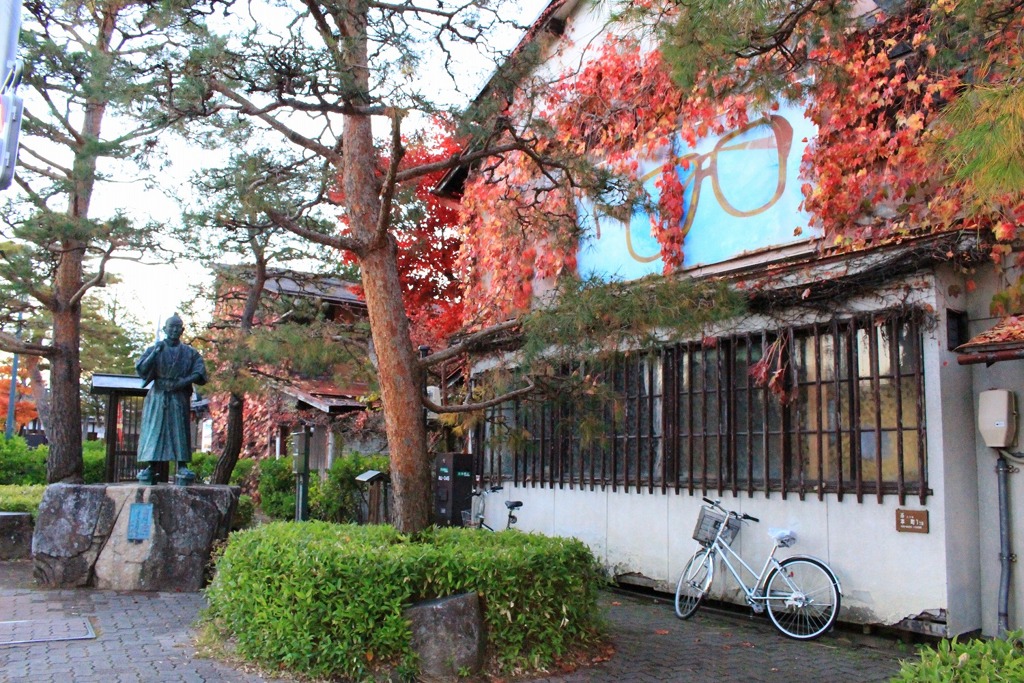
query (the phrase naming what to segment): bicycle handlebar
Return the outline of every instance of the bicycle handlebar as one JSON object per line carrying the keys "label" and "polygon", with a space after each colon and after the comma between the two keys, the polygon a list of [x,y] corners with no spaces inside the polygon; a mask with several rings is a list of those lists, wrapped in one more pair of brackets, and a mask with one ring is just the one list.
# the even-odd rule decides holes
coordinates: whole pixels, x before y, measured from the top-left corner
{"label": "bicycle handlebar", "polygon": [[482,496],[490,493],[494,493],[503,490],[503,486],[491,486],[484,489],[477,489],[473,490],[471,495],[475,497]]}
{"label": "bicycle handlebar", "polygon": [[703,497],[704,502],[730,515],[746,521],[759,522],[761,521],[757,518],[745,513],[739,513],[725,509],[720,503],[719,501],[713,500]]}

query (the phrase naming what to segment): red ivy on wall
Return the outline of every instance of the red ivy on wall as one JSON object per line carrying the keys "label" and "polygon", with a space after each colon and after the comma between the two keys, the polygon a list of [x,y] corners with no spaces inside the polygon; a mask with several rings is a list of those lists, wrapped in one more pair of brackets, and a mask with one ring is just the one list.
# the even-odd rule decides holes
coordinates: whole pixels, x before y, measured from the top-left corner
{"label": "red ivy on wall", "polygon": [[[1024,225],[1024,202],[1020,191],[983,206],[964,204],[970,179],[955,182],[936,155],[933,140],[942,133],[942,109],[960,96],[968,67],[972,78],[996,82],[1020,72],[1023,18],[1017,17],[996,34],[984,37],[990,63],[939,69],[935,64],[936,40],[931,32],[934,15],[928,7],[894,18],[877,17],[873,27],[862,32],[832,32],[809,15],[799,34],[822,36],[808,53],[808,71],[788,71],[769,54],[757,61],[736,60],[735,71],[714,81],[706,79],[686,93],[674,84],[658,49],[646,49],[633,39],[608,35],[580,70],[540,82],[505,112],[512,121],[531,121],[536,154],[512,153],[479,170],[467,187],[463,204],[466,224],[461,262],[473,315],[492,320],[529,307],[537,286],[574,270],[579,235],[577,200],[598,196],[603,189],[578,182],[571,160],[586,159],[628,182],[634,191],[640,183],[638,159],[668,159],[658,181],[660,193],[657,210],[651,212],[652,232],[660,244],[667,271],[681,266],[685,247],[683,189],[674,166],[685,163],[674,140],[677,135],[690,146],[705,135],[720,135],[760,116],[746,96],[731,89],[751,69],[772,69],[787,74],[786,98],[804,97],[809,118],[819,127],[802,160],[804,207],[827,236],[826,245],[853,248],[904,235],[963,228],[991,228],[998,240],[1013,240]],[[541,168],[537,154],[559,159],[562,166]],[[994,258],[1008,251],[997,247]]]}

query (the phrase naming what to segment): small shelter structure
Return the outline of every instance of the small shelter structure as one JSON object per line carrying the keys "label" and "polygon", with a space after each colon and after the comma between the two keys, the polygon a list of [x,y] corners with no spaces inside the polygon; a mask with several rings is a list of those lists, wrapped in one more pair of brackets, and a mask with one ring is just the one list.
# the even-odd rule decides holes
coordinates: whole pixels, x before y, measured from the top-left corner
{"label": "small shelter structure", "polygon": [[115,482],[134,480],[140,468],[137,461],[137,452],[143,402],[148,390],[144,385],[144,380],[138,376],[99,373],[94,373],[90,393],[94,395],[107,396],[105,416],[106,470],[106,481]]}

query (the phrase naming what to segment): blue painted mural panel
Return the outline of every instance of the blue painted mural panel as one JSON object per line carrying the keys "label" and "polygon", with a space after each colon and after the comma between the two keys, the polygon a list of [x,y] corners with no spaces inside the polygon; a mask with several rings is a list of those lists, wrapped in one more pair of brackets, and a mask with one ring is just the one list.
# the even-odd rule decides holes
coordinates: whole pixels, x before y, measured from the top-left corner
{"label": "blue painted mural panel", "polygon": [[[737,130],[699,140],[696,146],[688,149],[680,137],[674,143],[683,150],[676,171],[684,189],[684,266],[721,262],[748,251],[804,240],[817,234],[807,229],[808,216],[798,208],[802,200],[798,175],[802,154],[816,130],[797,107],[789,107]],[[580,203],[578,210],[585,237],[581,242],[578,260],[581,275],[628,280],[663,271],[660,247],[651,233],[649,216],[643,208],[635,210],[628,224],[594,210],[593,204]],[[645,188],[653,203],[660,194],[655,185],[662,172],[664,161],[649,161],[641,167]]]}

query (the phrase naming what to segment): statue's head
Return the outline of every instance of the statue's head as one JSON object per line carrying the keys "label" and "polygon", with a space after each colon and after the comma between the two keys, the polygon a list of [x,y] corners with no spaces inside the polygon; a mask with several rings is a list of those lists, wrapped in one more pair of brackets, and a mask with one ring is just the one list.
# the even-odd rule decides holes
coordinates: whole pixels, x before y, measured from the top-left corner
{"label": "statue's head", "polygon": [[184,328],[184,324],[181,318],[176,313],[167,319],[163,328],[166,337],[169,341],[176,342],[180,339]]}

